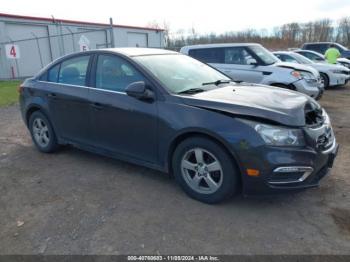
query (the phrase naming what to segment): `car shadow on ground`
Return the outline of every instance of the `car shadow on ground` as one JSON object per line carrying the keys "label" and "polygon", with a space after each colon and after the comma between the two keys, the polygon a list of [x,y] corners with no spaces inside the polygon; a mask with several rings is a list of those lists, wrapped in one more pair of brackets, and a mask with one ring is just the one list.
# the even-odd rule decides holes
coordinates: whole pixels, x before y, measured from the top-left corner
{"label": "car shadow on ground", "polygon": [[[80,164],[80,161],[87,163],[94,163],[97,167],[106,169],[109,171],[98,173],[102,176],[110,176],[110,172],[114,173],[115,176],[119,176],[121,172],[124,179],[126,175],[127,177],[137,183],[139,182],[138,177],[142,177],[142,181],[147,180],[147,184],[148,188],[144,188],[145,191],[150,190],[151,192],[154,188],[165,187],[170,187],[177,193],[175,194],[186,195],[184,193],[176,182],[172,174],[170,174],[134,164],[89,152],[81,150],[71,146],[64,146],[56,153],[53,155],[66,156],[75,160],[78,161],[77,166],[85,166],[84,164]],[[210,206],[232,206],[236,205],[260,206],[263,204],[269,204],[267,205],[285,203],[289,201],[295,202],[292,199],[302,197],[305,191],[301,191],[296,193],[278,194],[265,195],[247,196],[240,192],[222,203],[214,205],[207,205]],[[168,197],[165,195],[161,197]]]}

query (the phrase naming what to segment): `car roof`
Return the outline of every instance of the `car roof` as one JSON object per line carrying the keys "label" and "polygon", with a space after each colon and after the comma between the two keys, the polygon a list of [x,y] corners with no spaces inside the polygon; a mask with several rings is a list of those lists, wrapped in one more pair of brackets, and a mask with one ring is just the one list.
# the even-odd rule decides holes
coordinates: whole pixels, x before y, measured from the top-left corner
{"label": "car roof", "polygon": [[311,50],[298,49],[298,50],[293,51],[297,53],[301,52],[308,53],[312,53],[319,56],[321,56],[323,55],[315,51]]}
{"label": "car roof", "polygon": [[296,52],[291,51],[275,51],[271,53],[276,54],[292,54]]}
{"label": "car roof", "polygon": [[94,50],[96,52],[102,51],[106,51],[120,54],[131,57],[137,56],[154,55],[174,54],[180,54],[177,52],[173,51],[164,49],[150,48],[127,47],[126,47],[124,48],[108,48],[104,49]]}
{"label": "car roof", "polygon": [[191,45],[185,46],[181,48],[181,51],[187,51],[191,49],[196,49],[209,48],[226,47],[233,47],[242,46],[246,46],[261,45],[258,43],[222,43],[218,44],[209,44]]}
{"label": "car roof", "polygon": [[334,42],[309,42],[307,43],[302,44],[304,45],[308,45],[313,44],[313,45],[318,44],[333,44],[331,43],[337,44]]}

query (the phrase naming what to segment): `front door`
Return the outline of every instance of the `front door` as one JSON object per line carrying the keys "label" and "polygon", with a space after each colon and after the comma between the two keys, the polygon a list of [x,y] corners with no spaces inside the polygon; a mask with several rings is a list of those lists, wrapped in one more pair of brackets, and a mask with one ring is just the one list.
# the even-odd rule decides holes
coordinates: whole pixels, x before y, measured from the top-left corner
{"label": "front door", "polygon": [[152,163],[156,163],[157,158],[157,101],[142,101],[132,97],[128,96],[125,92],[126,87],[133,82],[144,81],[147,83],[147,80],[136,68],[123,58],[116,55],[102,54],[96,58],[95,73],[95,88],[90,91],[92,131],[92,138],[95,146],[128,157],[132,157]]}
{"label": "front door", "polygon": [[264,66],[250,64],[254,59],[256,63],[257,62],[250,54],[245,47],[225,47],[224,50],[224,59],[223,63],[217,64],[212,65],[229,76],[234,80],[255,83],[262,83],[264,76]]}

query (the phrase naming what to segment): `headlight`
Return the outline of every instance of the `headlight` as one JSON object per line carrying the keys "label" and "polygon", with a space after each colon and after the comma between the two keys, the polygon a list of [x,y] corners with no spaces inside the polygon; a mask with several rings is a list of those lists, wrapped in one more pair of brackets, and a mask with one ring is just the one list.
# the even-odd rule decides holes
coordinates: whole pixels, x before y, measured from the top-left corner
{"label": "headlight", "polygon": [[337,74],[344,74],[346,73],[342,70],[331,70],[332,73]]}
{"label": "headlight", "polygon": [[304,136],[302,130],[298,129],[291,129],[263,124],[256,124],[254,128],[261,137],[265,142],[266,144],[276,146],[303,146],[305,145]]}
{"label": "headlight", "polygon": [[312,74],[307,72],[301,71],[292,71],[291,74],[295,77],[299,79],[312,80],[316,80],[315,76]]}

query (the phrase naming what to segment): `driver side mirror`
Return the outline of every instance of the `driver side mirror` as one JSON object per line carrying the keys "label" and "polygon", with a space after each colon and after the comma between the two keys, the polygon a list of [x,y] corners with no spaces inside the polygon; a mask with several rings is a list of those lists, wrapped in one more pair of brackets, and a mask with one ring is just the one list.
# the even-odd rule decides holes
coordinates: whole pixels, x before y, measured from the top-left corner
{"label": "driver side mirror", "polygon": [[135,98],[141,100],[147,100],[151,101],[155,99],[155,97],[154,92],[147,88],[146,85],[144,81],[137,81],[139,82],[134,82],[128,85],[125,90],[127,95]]}
{"label": "driver side mirror", "polygon": [[258,64],[257,60],[253,58],[249,58],[247,61],[248,66],[249,65],[258,66]]}

